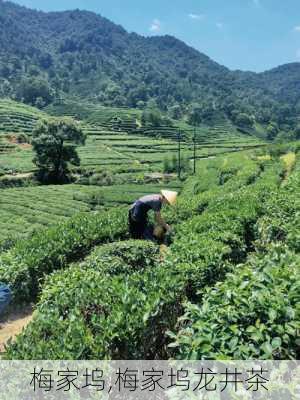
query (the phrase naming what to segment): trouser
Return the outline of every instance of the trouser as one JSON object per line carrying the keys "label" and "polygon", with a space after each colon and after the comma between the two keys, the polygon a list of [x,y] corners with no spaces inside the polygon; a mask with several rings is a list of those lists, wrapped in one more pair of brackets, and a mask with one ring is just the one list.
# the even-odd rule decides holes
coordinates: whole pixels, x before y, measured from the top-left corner
{"label": "trouser", "polygon": [[3,313],[10,302],[11,300],[11,292],[8,286],[4,284],[0,284],[0,314],[4,314]]}
{"label": "trouser", "polygon": [[137,221],[132,218],[131,211],[129,211],[128,220],[129,226],[129,230],[130,234],[133,239],[141,239],[155,241],[155,239],[153,235],[153,226],[148,224],[148,223],[147,219],[143,220]]}

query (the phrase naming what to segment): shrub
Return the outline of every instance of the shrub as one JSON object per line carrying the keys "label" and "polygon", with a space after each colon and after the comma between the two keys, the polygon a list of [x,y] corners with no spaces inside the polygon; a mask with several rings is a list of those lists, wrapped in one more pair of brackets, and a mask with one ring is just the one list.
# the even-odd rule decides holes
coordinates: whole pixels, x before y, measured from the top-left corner
{"label": "shrub", "polygon": [[43,280],[45,276],[55,270],[65,268],[69,262],[83,257],[91,247],[97,244],[117,240],[127,234],[127,215],[122,209],[90,215],[80,215],[49,229],[34,233],[30,239],[26,241],[18,241],[14,247],[6,253],[1,254],[0,259],[0,281],[11,285],[14,302],[26,302],[35,300],[40,288],[40,284]]}
{"label": "shrub", "polygon": [[155,266],[159,259],[159,247],[151,242],[135,240],[130,240],[128,241],[123,241],[100,246],[93,251],[80,265],[81,268],[92,268],[106,273],[110,275],[114,275],[123,273],[128,274],[129,272],[140,271],[146,268],[153,267]]}
{"label": "shrub", "polygon": [[30,143],[30,139],[29,139],[28,135],[24,134],[26,133],[22,133],[18,135],[17,138],[17,142],[21,144],[28,143]]}
{"label": "shrub", "polygon": [[236,271],[228,275],[225,281],[206,291],[201,306],[188,304],[185,315],[181,320],[183,328],[172,338],[176,341],[171,345],[178,348],[178,357],[185,359],[218,359],[222,358],[239,359],[284,359],[297,358],[297,329],[299,329],[299,276],[299,266],[300,258],[286,249],[275,246],[268,255],[254,256],[243,266],[239,266]]}
{"label": "shrub", "polygon": [[[235,162],[219,164],[215,169],[212,188],[193,197],[194,185],[201,176],[190,179],[186,190],[175,209],[167,211],[175,223],[179,215],[181,223],[175,226],[175,237],[165,260],[159,263],[157,249],[152,243],[134,241],[120,242],[99,247],[81,263],[47,277],[33,322],[27,328],[8,349],[7,358],[28,359],[52,358],[57,359],[95,358],[131,359],[166,358],[171,356],[189,358],[216,358],[225,357],[256,358],[256,354],[275,358],[294,357],[295,352],[296,306],[299,302],[298,295],[299,284],[296,279],[298,255],[286,247],[299,236],[291,227],[291,222],[298,221],[296,203],[299,186],[297,171],[288,178],[286,186],[279,189],[280,163],[268,161],[264,169],[244,155],[233,156]],[[281,242],[274,246],[271,239],[262,244],[264,235],[259,229],[265,218],[273,215],[276,219],[275,228],[283,220],[289,208],[293,209],[290,216],[283,227],[288,239],[284,248]],[[188,305],[179,332],[170,338],[165,335],[167,330],[175,331],[177,318],[182,315],[182,302],[188,300],[200,301],[200,305]],[[222,186],[218,186],[219,170],[240,165],[238,172]],[[66,256],[59,254],[63,258],[62,269],[74,255],[73,250]],[[29,279],[26,267],[20,274],[19,281]],[[253,338],[253,327],[261,333],[263,337]],[[292,199],[284,207],[284,192]],[[273,301],[277,314],[271,313]],[[168,348],[169,340],[174,340],[173,347]],[[291,263],[291,280],[287,277]],[[256,250],[257,254],[247,257]],[[281,324],[288,332],[284,333]]]}
{"label": "shrub", "polygon": [[238,170],[237,168],[224,168],[224,169],[220,171],[219,176],[219,185],[223,185],[233,177],[237,174]]}
{"label": "shrub", "polygon": [[82,201],[90,205],[91,209],[96,209],[97,207],[105,204],[103,191],[95,190],[93,192],[87,193],[74,193],[73,196],[73,200],[80,201]]}
{"label": "shrub", "polygon": [[59,272],[49,277],[36,311],[35,318],[22,334],[18,336],[15,343],[9,345],[7,349],[6,358],[13,359],[143,359],[165,358],[168,342],[165,333],[167,329],[174,326],[181,309],[181,299],[176,290],[176,283],[166,279],[164,269],[158,267],[151,271],[141,274],[137,273],[127,276],[122,275],[109,278],[100,271],[89,268],[86,270],[76,267],[68,270]]}
{"label": "shrub", "polygon": [[89,185],[90,185],[109,186],[114,184],[115,182],[115,178],[111,172],[109,171],[103,171],[102,173],[98,173],[93,175],[89,178]]}

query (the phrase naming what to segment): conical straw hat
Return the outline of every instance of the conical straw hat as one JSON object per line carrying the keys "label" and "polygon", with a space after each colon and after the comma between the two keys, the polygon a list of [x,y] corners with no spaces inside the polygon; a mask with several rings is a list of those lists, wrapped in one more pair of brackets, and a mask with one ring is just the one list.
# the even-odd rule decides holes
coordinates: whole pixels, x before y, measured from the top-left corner
{"label": "conical straw hat", "polygon": [[165,197],[170,205],[174,205],[176,202],[176,201],[178,194],[177,192],[165,190],[161,190],[161,194]]}

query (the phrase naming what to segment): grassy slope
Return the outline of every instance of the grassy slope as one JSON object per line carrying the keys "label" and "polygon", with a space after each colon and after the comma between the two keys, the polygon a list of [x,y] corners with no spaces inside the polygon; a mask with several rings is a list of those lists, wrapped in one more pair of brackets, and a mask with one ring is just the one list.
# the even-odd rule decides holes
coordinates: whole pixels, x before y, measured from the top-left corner
{"label": "grassy slope", "polygon": [[[78,120],[82,119],[82,125],[88,136],[86,146],[77,148],[81,161],[81,166],[94,173],[106,170],[114,174],[118,173],[127,178],[140,177],[143,173],[161,171],[164,158],[171,159],[177,155],[178,146],[174,139],[177,129],[165,127],[140,130],[138,122],[142,111],[101,107],[87,104],[70,103],[66,105],[50,106],[45,110],[53,115],[70,116]],[[89,194],[100,193],[107,206],[131,202],[135,197],[158,189],[148,185],[144,188],[138,186],[136,192],[132,193],[129,186],[105,188],[68,185],[69,186],[10,189],[0,191],[1,217],[1,239],[13,235],[16,231],[23,234],[68,217],[80,211],[88,211],[92,208],[86,199]],[[32,162],[33,154],[30,146],[13,143],[7,138],[23,133],[30,135],[35,124],[38,119],[49,115],[34,108],[8,100],[1,100],[0,105],[0,175],[6,175],[32,172],[36,169]],[[197,129],[197,157],[203,158],[262,144],[257,138],[240,134],[229,124],[220,124],[213,127],[201,127]],[[193,147],[191,142],[186,142],[181,145],[183,158],[193,158]],[[191,128],[183,122],[178,125],[188,137]],[[115,117],[122,118],[121,126],[115,126],[113,121]]]}
{"label": "grassy slope", "polygon": [[[168,184],[147,185],[141,184],[128,184],[109,186],[104,187],[76,185],[75,184],[54,186],[39,186],[20,188],[9,188],[4,190],[0,190],[0,241],[4,240],[8,237],[13,237],[28,234],[40,229],[68,219],[72,216],[80,212],[90,212],[96,210],[106,209],[120,205],[128,205],[138,198],[146,194],[155,193],[166,187],[176,190],[180,188],[181,184],[175,181]],[[97,198],[94,203],[91,196]]]}
{"label": "grassy slope", "polygon": [[[24,244],[20,249],[24,253],[25,269],[37,268],[37,262],[41,265],[42,270],[36,269],[39,275],[54,268],[53,257],[58,260],[62,271],[50,276],[43,290],[34,320],[17,340],[17,344],[10,346],[8,356],[12,358],[93,358],[98,357],[129,358],[166,357],[172,353],[171,349],[167,350],[165,334],[167,329],[176,328],[176,318],[182,314],[180,302],[187,299],[196,303],[201,302],[203,290],[207,307],[214,307],[219,288],[225,288],[216,312],[224,319],[217,332],[208,325],[206,332],[201,333],[202,315],[197,315],[197,306],[190,306],[189,313],[185,317],[197,334],[195,341],[188,328],[171,337],[180,351],[175,356],[197,357],[238,356],[243,359],[253,357],[270,358],[295,357],[295,343],[296,265],[293,265],[292,286],[287,284],[286,276],[291,258],[290,252],[299,253],[299,243],[294,226],[295,216],[299,215],[299,202],[295,202],[298,192],[299,168],[294,165],[295,171],[290,170],[291,180],[286,176],[287,164],[277,159],[259,159],[250,153],[241,153],[204,162],[198,175],[188,181],[175,212],[170,212],[168,219],[176,226],[176,236],[170,252],[163,264],[135,273],[131,268],[121,269],[122,261],[112,258],[111,250],[96,250],[81,266],[69,265],[69,269],[63,270],[68,264],[63,246],[46,258],[42,246],[51,248],[58,239],[56,235],[49,236],[49,243],[36,236],[31,245],[39,244],[40,251],[35,263],[28,253],[28,245]],[[244,339],[246,334],[253,335],[251,303],[243,295],[249,296],[236,273],[237,268],[246,274],[257,293],[255,305],[255,319],[265,322],[257,328],[262,335]],[[231,321],[230,314],[226,310],[233,303],[227,300],[227,284],[236,300],[236,308],[244,312],[233,317],[241,320],[236,324]],[[68,250],[68,258],[76,249],[65,225],[57,230],[71,246]],[[15,255],[13,251],[1,260],[10,262],[13,269]],[[275,301],[278,314],[270,313],[270,307]],[[266,302],[261,302],[263,293],[268,293]],[[132,248],[127,255],[133,264]],[[13,274],[14,284],[19,285],[17,275]],[[262,294],[259,284],[261,278],[264,283]],[[60,288],[68,286],[67,295]],[[81,293],[74,303],[74,293]],[[214,319],[215,313],[208,313],[210,318]],[[9,268],[2,271],[9,275]],[[289,315],[284,311],[289,307]],[[119,249],[115,242],[114,250]],[[223,314],[223,301],[226,308]]]}
{"label": "grassy slope", "polygon": [[[138,122],[141,116],[141,111],[137,110],[110,108],[101,107],[88,104],[81,105],[70,103],[69,104],[48,107],[45,111],[57,116],[70,116],[78,120],[84,120],[83,127],[88,135],[87,145],[79,151],[83,166],[100,167],[115,169],[116,160],[120,160],[130,169],[136,160],[155,165],[155,169],[160,168],[164,157],[169,156],[176,153],[177,148],[173,141],[176,137],[178,129],[182,129],[186,137],[192,136],[193,131],[187,124],[180,122],[172,128],[165,127],[140,129]],[[7,136],[23,133],[30,134],[37,120],[43,117],[47,117],[47,114],[31,107],[8,100],[2,100],[0,104],[0,172],[30,172],[36,168],[32,163],[32,153],[30,147],[14,146],[8,148],[9,142]],[[197,140],[199,144],[198,157],[204,157],[210,155],[238,149],[242,147],[260,145],[261,141],[253,136],[242,135],[229,123],[223,123],[210,127],[198,127],[197,132]],[[184,155],[192,158],[192,143],[182,145]],[[116,126],[113,120],[116,116],[122,120],[120,127]],[[137,143],[131,142],[124,146],[124,140],[128,141],[136,139]],[[128,136],[131,131],[141,135],[132,137]],[[107,158],[107,149],[110,154]],[[158,141],[161,137],[165,138]]]}

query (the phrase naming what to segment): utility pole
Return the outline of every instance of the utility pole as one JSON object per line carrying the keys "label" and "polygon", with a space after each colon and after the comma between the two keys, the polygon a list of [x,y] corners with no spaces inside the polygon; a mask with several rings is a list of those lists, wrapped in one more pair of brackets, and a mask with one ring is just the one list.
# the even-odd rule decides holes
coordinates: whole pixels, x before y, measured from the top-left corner
{"label": "utility pole", "polygon": [[178,143],[178,177],[180,180],[181,176],[181,131],[179,130],[177,135]]}
{"label": "utility pole", "polygon": [[194,125],[194,129],[193,144],[193,158],[194,164],[193,173],[196,174],[196,125]]}

